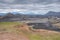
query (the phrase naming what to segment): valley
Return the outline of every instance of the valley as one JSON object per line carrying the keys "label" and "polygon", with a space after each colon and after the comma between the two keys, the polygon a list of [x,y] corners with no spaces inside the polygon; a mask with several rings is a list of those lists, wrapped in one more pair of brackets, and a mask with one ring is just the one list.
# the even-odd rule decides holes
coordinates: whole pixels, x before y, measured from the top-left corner
{"label": "valley", "polygon": [[[1,16],[3,15],[0,15],[0,40],[60,40],[60,16],[58,15],[60,15],[59,12],[57,12],[55,13],[59,13],[57,15],[53,15],[55,12],[48,12],[48,14],[42,15],[27,15],[23,14],[22,16],[22,14],[18,14],[17,12],[17,14],[9,13],[5,15]],[[50,13],[52,14],[49,14]]]}

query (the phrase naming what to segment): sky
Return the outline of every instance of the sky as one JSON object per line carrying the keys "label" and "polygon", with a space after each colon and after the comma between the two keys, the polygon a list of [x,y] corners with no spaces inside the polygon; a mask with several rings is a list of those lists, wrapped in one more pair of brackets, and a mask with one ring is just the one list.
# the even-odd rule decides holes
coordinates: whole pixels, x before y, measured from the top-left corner
{"label": "sky", "polygon": [[27,13],[31,12],[30,13],[40,14],[44,14],[50,11],[53,11],[60,12],[60,0],[0,0],[0,11],[1,13],[12,12],[16,12]]}

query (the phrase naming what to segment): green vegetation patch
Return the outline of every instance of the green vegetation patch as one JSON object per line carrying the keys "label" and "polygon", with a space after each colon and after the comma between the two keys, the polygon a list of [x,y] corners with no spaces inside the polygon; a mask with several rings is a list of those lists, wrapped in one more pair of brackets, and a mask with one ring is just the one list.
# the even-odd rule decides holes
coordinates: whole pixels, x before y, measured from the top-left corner
{"label": "green vegetation patch", "polygon": [[13,26],[20,25],[22,24],[19,22],[0,22],[0,32],[12,32],[16,31],[15,27]]}

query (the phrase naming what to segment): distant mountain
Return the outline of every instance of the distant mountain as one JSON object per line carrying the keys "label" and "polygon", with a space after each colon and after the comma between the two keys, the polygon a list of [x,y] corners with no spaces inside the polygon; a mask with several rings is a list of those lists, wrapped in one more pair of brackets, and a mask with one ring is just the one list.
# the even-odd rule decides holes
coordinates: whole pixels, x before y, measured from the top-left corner
{"label": "distant mountain", "polygon": [[7,14],[5,13],[0,13],[0,16],[5,16]]}
{"label": "distant mountain", "polygon": [[6,18],[38,18],[43,16],[41,15],[40,15],[32,13],[31,14],[29,13],[24,14],[22,13],[14,12],[10,12],[6,14],[5,17]]}
{"label": "distant mountain", "polygon": [[14,12],[4,13],[0,13],[0,16],[4,16],[6,18],[43,18],[47,17],[52,16],[60,17],[60,12],[56,12],[50,11],[44,15],[32,13],[33,12],[27,13],[23,14],[25,13]]}
{"label": "distant mountain", "polygon": [[9,12],[7,13],[0,13],[0,16],[4,16],[8,14],[11,15],[12,14],[16,16],[25,15],[33,15],[31,16],[38,15],[42,15],[40,14],[36,14],[32,12],[27,12],[23,13],[17,12]]}
{"label": "distant mountain", "polygon": [[8,13],[4,16],[10,18],[15,16],[15,15],[11,13]]}
{"label": "distant mountain", "polygon": [[60,17],[60,12],[56,12],[50,11],[46,14],[44,15],[47,16],[53,16]]}
{"label": "distant mountain", "polygon": [[[53,16],[60,17],[60,12],[56,12],[50,11],[48,13],[44,15],[42,15],[38,14],[40,15],[32,13],[30,14],[31,13],[22,14],[24,13],[14,12],[4,13],[0,13],[1,17],[0,15],[0,21],[10,21],[8,20],[13,21],[9,19],[13,19],[16,20],[14,19],[20,20],[29,20],[29,17],[30,18],[45,18]],[[32,20],[34,19],[30,19],[31,20]],[[17,19],[17,18],[18,18],[19,19]]]}

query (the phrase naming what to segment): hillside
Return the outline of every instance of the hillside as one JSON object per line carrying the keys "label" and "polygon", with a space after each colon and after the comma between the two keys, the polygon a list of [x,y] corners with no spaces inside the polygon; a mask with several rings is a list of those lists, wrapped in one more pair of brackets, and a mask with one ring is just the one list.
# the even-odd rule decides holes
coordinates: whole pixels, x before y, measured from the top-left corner
{"label": "hillside", "polygon": [[60,17],[60,12],[56,12],[50,11],[46,14],[44,15],[47,16],[51,16]]}
{"label": "hillside", "polygon": [[0,40],[60,40],[60,32],[53,31],[41,29],[39,30],[34,30],[34,31],[30,29],[30,28],[27,24],[18,22],[0,22]]}

